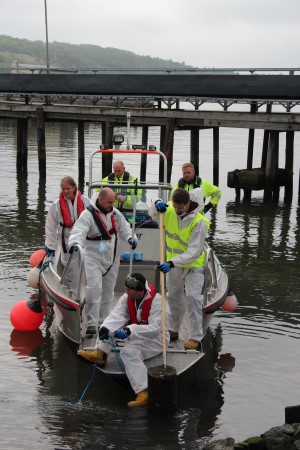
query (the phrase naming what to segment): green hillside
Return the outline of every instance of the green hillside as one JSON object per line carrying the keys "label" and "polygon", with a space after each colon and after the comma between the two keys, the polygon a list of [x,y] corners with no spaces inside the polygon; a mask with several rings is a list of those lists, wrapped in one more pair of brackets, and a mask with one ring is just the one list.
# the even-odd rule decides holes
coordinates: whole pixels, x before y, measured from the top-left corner
{"label": "green hillside", "polygon": [[[57,42],[51,42],[49,45],[49,59],[51,67],[68,68],[105,68],[118,69],[122,68],[139,69],[152,69],[161,68],[186,69],[192,67],[170,60],[165,60],[148,56],[141,56],[129,51],[114,48],[83,44],[79,45]],[[39,41],[32,41],[25,39],[19,39],[4,35],[0,35],[0,67],[10,67],[15,63],[22,64],[46,66],[46,46],[45,42]]]}

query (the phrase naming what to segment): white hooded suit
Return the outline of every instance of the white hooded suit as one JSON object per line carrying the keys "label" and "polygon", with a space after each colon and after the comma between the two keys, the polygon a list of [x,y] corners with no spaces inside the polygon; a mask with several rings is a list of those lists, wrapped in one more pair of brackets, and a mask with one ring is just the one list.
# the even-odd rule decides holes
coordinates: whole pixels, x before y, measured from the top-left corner
{"label": "white hooded suit", "polygon": [[[79,244],[84,250],[85,261],[86,287],[86,308],[87,326],[100,326],[109,313],[114,296],[114,290],[120,262],[120,254],[118,242],[119,238],[125,241],[132,237],[131,229],[129,224],[125,219],[121,212],[114,208],[111,212],[107,213],[101,212],[96,205],[99,193],[95,192],[91,200],[91,204],[99,213],[101,218],[109,231],[113,228],[112,216],[113,216],[117,231],[117,234],[112,234],[110,240],[102,240],[100,231],[91,212],[86,209],[80,216],[73,228],[69,240],[69,247],[74,244]],[[133,239],[137,240],[136,235]]]}

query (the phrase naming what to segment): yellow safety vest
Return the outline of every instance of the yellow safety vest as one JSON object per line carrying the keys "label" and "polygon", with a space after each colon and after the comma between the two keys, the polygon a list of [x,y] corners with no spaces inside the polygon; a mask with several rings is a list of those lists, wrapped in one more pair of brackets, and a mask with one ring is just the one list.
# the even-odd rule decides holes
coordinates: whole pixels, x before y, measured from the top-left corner
{"label": "yellow safety vest", "polygon": [[[195,215],[194,219],[184,228],[180,229],[178,225],[178,218],[176,213],[172,205],[169,205],[165,214],[164,220],[166,235],[166,253],[167,261],[169,261],[173,258],[187,251],[189,239],[191,235],[193,229],[198,222],[203,220],[206,224],[209,229],[210,221],[206,217],[198,212]],[[199,257],[194,261],[190,264],[183,266],[185,268],[205,267],[206,255],[204,249]]]}

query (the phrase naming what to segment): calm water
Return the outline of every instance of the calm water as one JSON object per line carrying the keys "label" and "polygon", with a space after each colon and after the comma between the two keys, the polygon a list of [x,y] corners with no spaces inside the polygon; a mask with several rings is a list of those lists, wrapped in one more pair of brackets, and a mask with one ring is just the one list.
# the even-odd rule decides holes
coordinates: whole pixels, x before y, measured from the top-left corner
{"label": "calm water", "polygon": [[[178,410],[174,413],[154,413],[144,409],[128,409],[126,404],[132,397],[131,389],[119,385],[97,372],[81,404],[76,404],[93,375],[93,368],[75,359],[76,349],[56,331],[49,312],[40,330],[32,333],[24,333],[13,331],[9,318],[11,307],[20,300],[29,298],[36,293],[26,284],[31,252],[44,246],[44,217],[51,203],[59,193],[59,180],[68,173],[77,178],[77,132],[74,124],[48,124],[46,132],[47,160],[47,181],[39,183],[35,123],[30,123],[28,177],[24,179],[16,177],[16,127],[13,121],[0,122],[1,225],[0,272],[1,297],[0,302],[1,361],[0,419],[0,449],[134,449],[198,449],[212,439],[234,437],[237,442],[265,431],[269,428],[284,423],[284,407],[300,403],[299,393],[300,345],[299,210],[297,204],[300,142],[299,135],[295,136],[295,182],[293,203],[289,208],[282,203],[268,206],[262,205],[262,192],[255,192],[252,206],[235,203],[234,190],[226,188],[227,172],[236,168],[246,168],[247,131],[222,129],[220,133],[220,185],[223,195],[213,222],[209,240],[228,270],[232,286],[239,300],[239,306],[234,313],[219,312],[215,316],[205,342],[206,355],[188,374],[178,380]],[[212,131],[205,130],[200,135],[201,175],[212,181]],[[175,136],[175,157],[172,182],[179,179],[181,163],[189,159],[187,149],[190,134],[183,132]],[[96,125],[91,124],[86,127],[86,156],[99,146],[101,131]],[[255,138],[255,161],[253,167],[260,165],[263,132],[257,132]],[[156,129],[150,129],[149,143],[158,145],[159,137]],[[124,159],[131,173],[139,174],[137,162]],[[284,167],[284,134],[280,138],[280,166]],[[133,130],[131,143],[140,142],[139,131]],[[154,165],[148,169],[149,182],[158,170]]]}

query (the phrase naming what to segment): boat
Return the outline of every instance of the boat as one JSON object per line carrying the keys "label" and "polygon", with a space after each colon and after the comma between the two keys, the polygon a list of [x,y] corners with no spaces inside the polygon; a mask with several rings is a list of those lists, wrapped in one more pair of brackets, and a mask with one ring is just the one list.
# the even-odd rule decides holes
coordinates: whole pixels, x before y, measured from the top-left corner
{"label": "boat", "polygon": [[[130,133],[130,119],[127,119],[127,145],[122,143],[124,138],[119,134],[114,136],[113,140],[114,144],[112,148],[107,148],[103,145],[92,153],[89,160],[88,194],[90,198],[95,190],[108,184],[98,180],[94,167],[100,164],[99,156],[108,155],[118,158],[131,155],[135,160],[139,157],[156,158],[158,166],[162,160],[163,168],[163,182],[158,181],[126,182],[117,185],[119,189],[129,189],[135,192],[132,208],[120,209],[138,237],[138,244],[137,251],[128,251],[128,246],[122,243],[120,267],[115,289],[115,302],[122,293],[123,295],[126,276],[132,272],[141,272],[150,283],[159,291],[161,286],[161,274],[157,268],[160,258],[160,231],[159,224],[149,216],[148,203],[155,198],[160,198],[167,202],[172,187],[167,181],[167,163],[166,156],[154,146],[130,145],[128,137]],[[86,326],[84,317],[85,293],[84,250],[77,244],[76,252],[71,253],[67,266],[63,267],[60,261],[60,253],[58,248],[54,257],[45,257],[41,272],[41,285],[46,294],[47,302],[53,306],[56,323],[60,331],[69,339],[78,344],[79,348],[94,349],[95,339],[85,337]],[[204,319],[203,323],[204,335],[208,328],[214,313],[222,306],[226,299],[228,291],[228,277],[226,271],[211,247],[206,244],[205,250],[206,254],[205,279],[203,294],[204,300]],[[203,350],[185,350],[183,344],[188,338],[188,321],[186,317],[180,331],[179,340],[170,343],[167,348],[166,355],[167,364],[175,368],[178,375],[186,371],[204,356]],[[124,342],[112,340],[112,349],[105,367],[99,369],[114,378],[124,378],[125,374],[118,353]],[[69,290],[65,283],[70,264],[77,264],[78,270],[77,284],[76,289]],[[158,366],[162,363],[162,354],[145,361],[147,368]]]}

